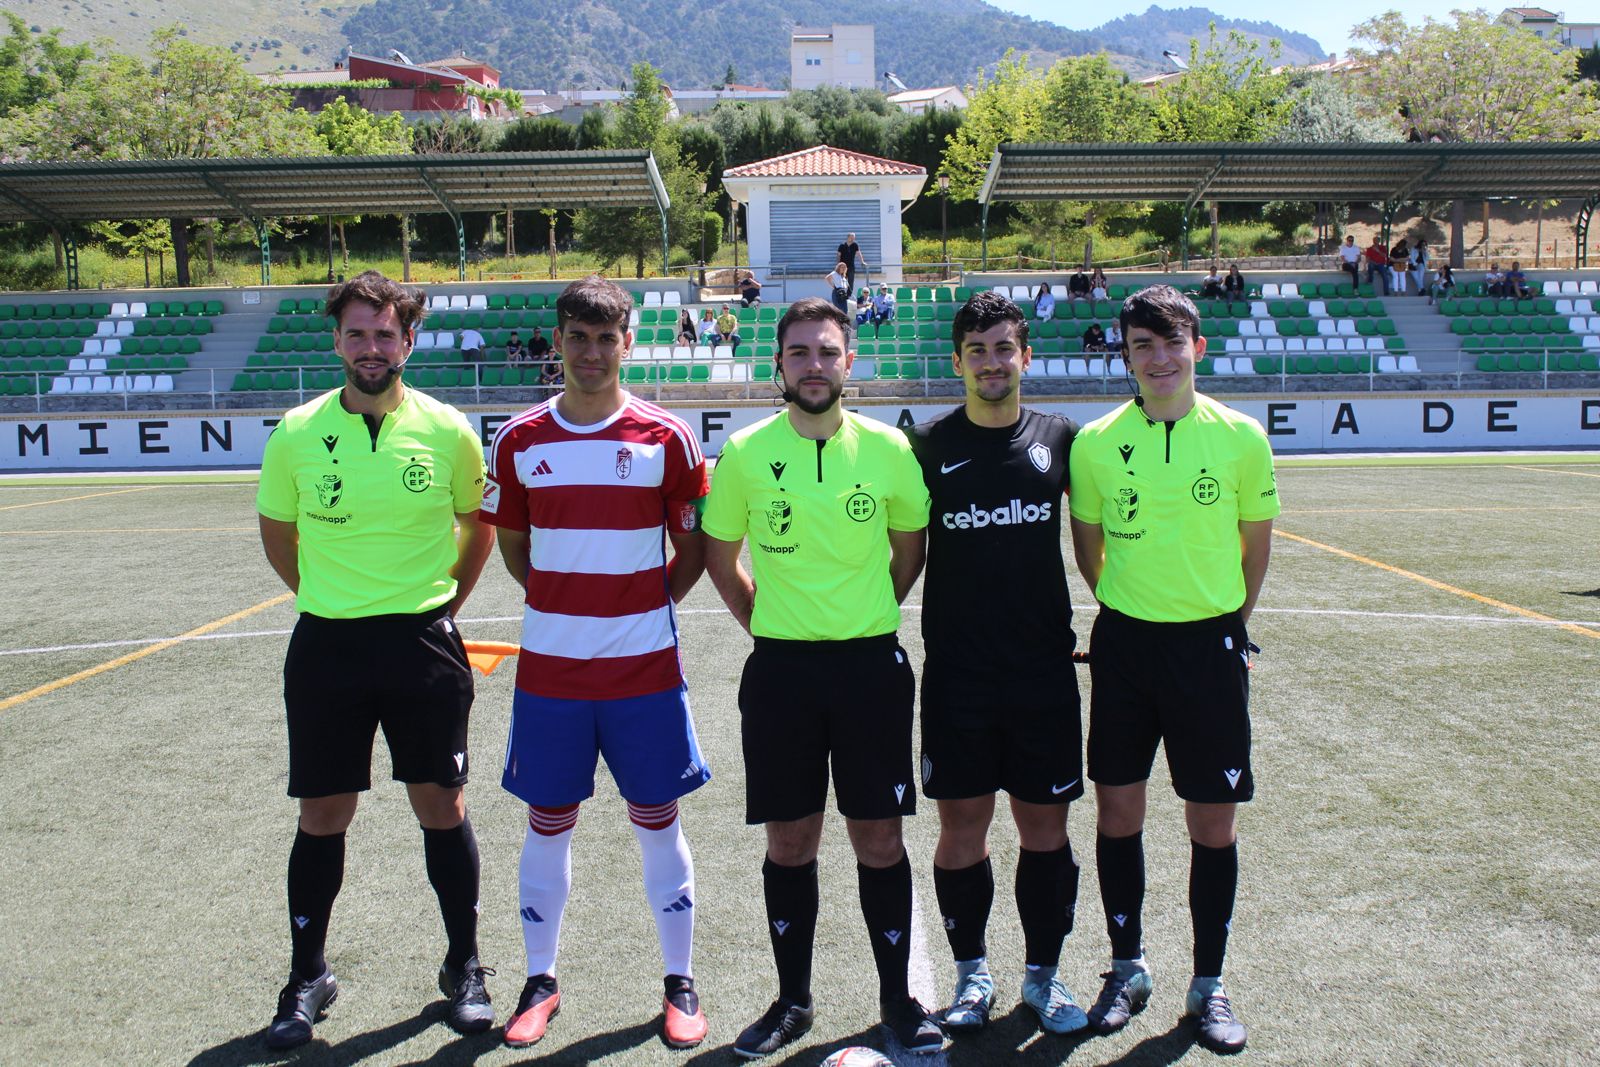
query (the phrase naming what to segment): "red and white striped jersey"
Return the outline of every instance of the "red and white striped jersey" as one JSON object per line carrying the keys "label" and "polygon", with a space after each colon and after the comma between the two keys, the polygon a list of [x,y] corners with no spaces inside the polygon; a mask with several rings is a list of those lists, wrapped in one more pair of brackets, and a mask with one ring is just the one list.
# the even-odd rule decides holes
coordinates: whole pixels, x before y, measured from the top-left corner
{"label": "red and white striped jersey", "polygon": [[481,519],[496,526],[530,533],[530,564],[516,688],[538,696],[591,700],[616,699],[663,691],[682,684],[675,615],[666,580],[666,522],[693,524],[693,503],[709,491],[704,458],[695,436],[681,418],[630,395],[617,413],[601,423],[579,427],[562,419],[553,400],[536,406],[502,425],[492,442]]}

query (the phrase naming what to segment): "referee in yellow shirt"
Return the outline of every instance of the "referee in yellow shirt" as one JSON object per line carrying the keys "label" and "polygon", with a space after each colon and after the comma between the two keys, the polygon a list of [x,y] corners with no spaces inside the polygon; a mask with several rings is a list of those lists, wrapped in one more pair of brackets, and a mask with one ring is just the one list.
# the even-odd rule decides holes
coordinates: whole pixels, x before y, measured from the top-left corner
{"label": "referee in yellow shirt", "polygon": [[267,441],[257,499],[262,541],[270,564],[297,597],[298,617],[284,669],[290,760],[288,793],[299,800],[299,822],[287,869],[292,969],[265,1039],[270,1048],[285,1049],[310,1041],[313,1024],[338,992],[323,952],[328,923],[343,877],[345,836],[361,792],[369,788],[372,744],[380,724],[391,754],[394,778],[404,783],[422,829],[427,872],[438,898],[449,944],[439,978],[452,1025],[463,1032],[486,1030],[494,1020],[476,948],[479,854],[465,806],[468,713],[474,696],[470,668],[453,617],[476,583],[490,549],[493,530],[477,521],[484,477],[482,445],[460,412],[402,384],[402,372],[423,314],[422,294],[369,271],[329,291],[326,313],[336,320],[334,346],[344,366],[347,384],[288,412]]}
{"label": "referee in yellow shirt", "polygon": [[[704,518],[708,572],[731,612],[755,639],[738,691],[749,823],[766,826],[763,886],[779,986],[779,999],[735,1040],[734,1052],[749,1059],[768,1055],[804,1034],[812,1025],[811,963],[819,905],[817,865],[830,773],[857,859],[860,898],[878,974],[882,1020],[907,1051],[927,1054],[942,1047],[943,1033],[908,992],[913,877],[902,839],[901,817],[915,811],[912,749],[914,679],[907,655],[898,643],[899,605],[921,571],[930,499],[908,441],[899,429],[843,410],[839,399],[854,356],[848,347],[849,319],[830,303],[809,297],[793,303],[778,324],[778,371],[787,407],[732,436],[718,457]],[[754,580],[739,563],[741,544],[749,539]]]}
{"label": "referee in yellow shirt", "polygon": [[1191,846],[1190,903],[1194,932],[1194,974],[1186,997],[1186,1013],[1197,1021],[1197,1042],[1220,1054],[1243,1050],[1247,1031],[1234,1015],[1221,975],[1237,885],[1236,805],[1252,798],[1248,704],[1249,639],[1245,628],[1266,574],[1273,517],[1280,513],[1269,442],[1259,423],[1195,392],[1195,363],[1207,351],[1196,307],[1176,289],[1158,284],[1126,299],[1120,315],[1130,369],[1137,384],[1135,399],[1080,429],[1070,454],[1070,514],[1076,561],[1101,606],[1092,634],[1088,774],[1097,786],[1097,862],[1114,963],[1087,1018],[1103,1034],[1122,1028],[1151,996],[1151,971],[1143,957],[1141,915],[1145,881],[1142,839],[1147,782],[1158,746],[1164,743],[1174,789],[1184,801]]}

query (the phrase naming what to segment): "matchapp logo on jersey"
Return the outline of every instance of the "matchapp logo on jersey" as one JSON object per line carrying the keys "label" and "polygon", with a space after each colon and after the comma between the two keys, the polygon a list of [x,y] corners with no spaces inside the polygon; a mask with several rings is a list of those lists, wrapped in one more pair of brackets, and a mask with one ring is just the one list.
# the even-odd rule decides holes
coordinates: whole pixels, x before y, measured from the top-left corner
{"label": "matchapp logo on jersey", "polygon": [[1052,502],[1023,504],[1021,500],[1016,498],[993,509],[984,509],[972,504],[962,511],[944,513],[941,517],[942,525],[948,529],[980,529],[991,526],[1007,526],[1051,522],[1053,517],[1053,506]]}

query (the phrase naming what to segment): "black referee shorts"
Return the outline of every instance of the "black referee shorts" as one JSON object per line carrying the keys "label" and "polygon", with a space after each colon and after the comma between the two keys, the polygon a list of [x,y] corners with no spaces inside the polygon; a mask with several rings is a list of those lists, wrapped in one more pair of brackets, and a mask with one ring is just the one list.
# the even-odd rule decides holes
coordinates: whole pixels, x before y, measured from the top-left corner
{"label": "black referee shorts", "polygon": [[1249,679],[1246,629],[1237,612],[1200,621],[1175,623],[1148,622],[1102,607],[1092,629],[1090,669],[1092,685],[1088,750],[1088,776],[1098,784],[1111,786],[1137,783],[1149,778],[1158,744],[1164,744],[1175,793],[1185,800],[1204,803],[1245,802],[1254,796],[1250,764]]}
{"label": "black referee shorts", "polygon": [[912,762],[914,679],[908,658],[894,634],[837,642],[785,641],[758,637],[744,668],[739,694],[749,824],[802,819],[826,809],[830,761],[839,812],[850,819],[882,819],[915,813],[915,790]]}
{"label": "black referee shorts", "polygon": [[474,692],[471,671],[455,621],[442,608],[422,614],[333,619],[302,613],[291,638],[284,668],[285,699],[290,755],[289,796],[309,799],[370,789],[372,751],[376,729],[381,726],[390,751],[393,779],[409,784],[432,783],[447,787],[463,786],[468,778],[467,727]]}

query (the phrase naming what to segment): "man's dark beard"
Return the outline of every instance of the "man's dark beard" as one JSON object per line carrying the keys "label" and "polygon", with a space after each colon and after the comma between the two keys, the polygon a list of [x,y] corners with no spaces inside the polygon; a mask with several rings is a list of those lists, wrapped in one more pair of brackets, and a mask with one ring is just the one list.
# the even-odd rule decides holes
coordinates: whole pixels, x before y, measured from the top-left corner
{"label": "man's dark beard", "polygon": [[361,377],[356,367],[352,364],[346,363],[345,368],[347,382],[366,395],[381,395],[390,389],[399,378],[399,372],[391,366],[390,371],[383,376],[373,381],[369,381]]}

